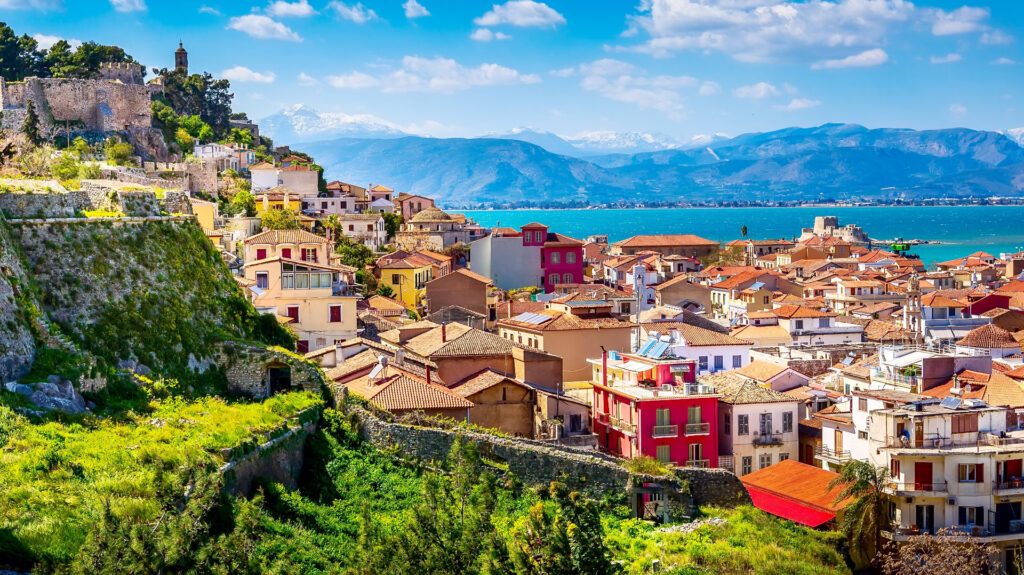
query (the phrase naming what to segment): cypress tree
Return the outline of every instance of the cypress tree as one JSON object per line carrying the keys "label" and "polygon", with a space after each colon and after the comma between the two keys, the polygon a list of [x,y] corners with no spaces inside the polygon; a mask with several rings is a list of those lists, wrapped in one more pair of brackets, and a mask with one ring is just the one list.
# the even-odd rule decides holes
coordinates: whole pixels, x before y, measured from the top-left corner
{"label": "cypress tree", "polygon": [[34,145],[39,145],[41,141],[39,130],[39,118],[33,102],[29,99],[27,106],[25,119],[22,126],[22,132],[28,141]]}

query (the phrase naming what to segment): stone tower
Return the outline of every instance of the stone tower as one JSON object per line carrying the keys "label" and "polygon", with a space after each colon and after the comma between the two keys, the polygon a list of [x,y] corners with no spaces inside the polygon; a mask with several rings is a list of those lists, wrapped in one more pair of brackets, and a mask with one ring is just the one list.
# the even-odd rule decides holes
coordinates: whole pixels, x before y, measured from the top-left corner
{"label": "stone tower", "polygon": [[906,293],[907,297],[903,312],[903,329],[913,332],[917,336],[923,335],[923,329],[921,305],[921,301],[920,282],[918,274],[914,273],[909,279]]}
{"label": "stone tower", "polygon": [[175,52],[175,70],[184,71],[187,75],[188,71],[188,53],[184,48],[182,42],[179,42],[179,48]]}

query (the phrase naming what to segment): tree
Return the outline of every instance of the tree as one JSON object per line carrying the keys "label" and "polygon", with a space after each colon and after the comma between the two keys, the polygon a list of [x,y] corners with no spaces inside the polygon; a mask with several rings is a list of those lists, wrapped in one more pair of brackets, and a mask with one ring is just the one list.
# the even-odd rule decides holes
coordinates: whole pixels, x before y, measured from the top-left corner
{"label": "tree", "polygon": [[373,262],[375,258],[375,254],[370,248],[343,235],[339,234],[335,237],[335,252],[341,256],[341,260],[344,264],[361,270],[362,269]]}
{"label": "tree", "polygon": [[179,127],[175,132],[173,141],[176,143],[183,153],[193,153],[196,139],[183,128]]}
{"label": "tree", "polygon": [[382,216],[383,217],[388,240],[394,238],[404,221],[401,215],[396,213],[383,213]]}
{"label": "tree", "polygon": [[252,193],[247,190],[239,190],[234,196],[229,203],[231,215],[236,215],[240,214],[250,218],[256,216],[256,208],[255,199]]}
{"label": "tree", "polygon": [[247,130],[236,128],[231,128],[229,133],[223,143],[244,146],[250,149],[253,145],[254,141],[252,133]]}
{"label": "tree", "polygon": [[80,172],[81,164],[75,157],[73,153],[67,152],[63,152],[50,166],[51,175],[59,180],[72,180],[78,178]]}
{"label": "tree", "polygon": [[299,229],[298,215],[294,210],[288,209],[269,209],[262,212],[260,216],[262,227],[273,230],[295,229]]}
{"label": "tree", "polygon": [[38,50],[38,42],[26,33],[19,37],[12,28],[5,23],[0,22],[0,76],[9,81],[20,81],[30,76],[43,76],[44,69],[42,65],[43,54]]}
{"label": "tree", "polygon": [[39,130],[39,118],[33,101],[29,100],[26,107],[26,115],[22,125],[22,133],[28,141],[34,145],[39,145],[41,141]]}
{"label": "tree", "polygon": [[983,544],[972,541],[970,537],[947,529],[942,529],[935,535],[922,534],[910,537],[905,543],[888,543],[879,560],[882,573],[886,575],[943,575],[951,573],[969,573],[979,575],[997,575],[1004,572],[998,561],[999,549],[992,544]]}
{"label": "tree", "polygon": [[72,142],[68,150],[75,154],[80,161],[92,155],[93,150],[89,143],[85,139],[78,135]]}
{"label": "tree", "polygon": [[376,294],[384,297],[391,298],[394,296],[394,292],[393,288],[389,285],[379,285],[376,290]]}
{"label": "tree", "polygon": [[208,142],[214,138],[214,132],[210,125],[205,122],[199,115],[188,115],[178,117],[180,129],[184,130],[199,143],[203,143]]}
{"label": "tree", "polygon": [[134,155],[134,149],[132,145],[117,138],[112,137],[107,139],[104,144],[104,150],[107,162],[119,166],[127,166],[135,164]]}
{"label": "tree", "polygon": [[[72,51],[69,43],[61,39],[51,47],[43,57],[41,63],[46,75],[61,78],[94,78],[98,76],[102,64],[110,63],[124,63],[139,64],[119,46],[102,45],[95,42],[85,42]],[[141,70],[142,75],[146,71]]]}
{"label": "tree", "polygon": [[888,500],[884,490],[890,479],[889,469],[882,467],[877,467],[868,462],[853,460],[842,466],[837,477],[829,484],[829,489],[841,488],[835,499],[836,503],[852,500],[844,509],[840,525],[849,542],[851,557],[858,566],[867,567],[882,548],[882,530],[888,523]]}
{"label": "tree", "polygon": [[744,226],[741,226],[741,237],[746,238],[748,233],[748,229],[746,225],[742,225]]}
{"label": "tree", "polygon": [[222,79],[216,79],[209,73],[188,75],[184,70],[174,70],[163,69],[154,71],[162,78],[164,89],[163,101],[180,116],[195,115],[211,127],[216,134],[227,134],[230,128],[231,107],[233,95],[230,91],[230,81]]}

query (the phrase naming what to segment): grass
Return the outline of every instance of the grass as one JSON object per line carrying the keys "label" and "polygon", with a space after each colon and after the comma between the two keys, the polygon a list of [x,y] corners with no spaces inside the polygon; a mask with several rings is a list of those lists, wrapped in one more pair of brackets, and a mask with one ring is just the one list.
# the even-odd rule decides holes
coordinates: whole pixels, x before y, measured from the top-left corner
{"label": "grass", "polygon": [[639,456],[625,461],[623,465],[630,473],[666,477],[673,477],[674,474],[670,466],[651,457],[647,456]]}
{"label": "grass", "polygon": [[606,526],[607,539],[617,558],[623,562],[625,575],[650,574],[654,560],[660,561],[662,573],[680,575],[715,574],[720,575],[760,574],[765,575],[832,575],[849,574],[850,570],[841,551],[842,535],[832,532],[819,532],[775,517],[746,504],[734,509],[702,508],[703,519],[716,518],[725,519],[721,524],[704,524],[689,533],[658,529],[649,523],[637,520],[607,521]]}
{"label": "grass", "polygon": [[31,559],[64,562],[70,559],[83,543],[90,528],[96,522],[105,501],[120,520],[137,523],[152,522],[162,506],[156,495],[171,486],[176,493],[183,493],[182,470],[196,464],[222,462],[221,450],[242,444],[259,435],[280,428],[287,418],[322,402],[315,394],[301,392],[277,395],[261,403],[228,403],[218,398],[205,398],[195,401],[169,400],[151,403],[151,411],[142,415],[133,414],[117,422],[90,417],[64,422],[50,421],[34,425],[0,404],[0,557],[5,557],[5,541],[14,541]]}

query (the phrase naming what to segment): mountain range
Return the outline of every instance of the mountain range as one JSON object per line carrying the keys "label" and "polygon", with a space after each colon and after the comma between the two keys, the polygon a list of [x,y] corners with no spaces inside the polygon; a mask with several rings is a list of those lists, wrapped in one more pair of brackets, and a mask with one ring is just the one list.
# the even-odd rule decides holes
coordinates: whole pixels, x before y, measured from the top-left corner
{"label": "mountain range", "polygon": [[[337,117],[337,125],[352,136],[303,143],[302,149],[312,154],[326,170],[328,178],[359,184],[378,181],[398,190],[434,197],[448,207],[551,205],[639,204],[706,202],[757,202],[959,197],[1024,196],[1024,129],[1008,130],[1004,133],[957,128],[935,130],[871,129],[855,124],[836,124],[745,134],[731,138],[722,135],[704,136],[687,143],[649,134],[594,133],[576,138],[563,138],[549,132],[524,129],[478,138],[429,138],[402,134],[396,127],[381,123],[359,128],[348,117]],[[291,132],[311,135],[326,133],[323,122],[310,125],[310,111],[299,109],[290,115],[307,123],[292,124]],[[279,123],[271,117],[278,141],[290,141],[277,134]]]}

